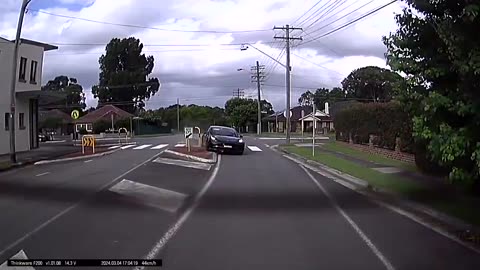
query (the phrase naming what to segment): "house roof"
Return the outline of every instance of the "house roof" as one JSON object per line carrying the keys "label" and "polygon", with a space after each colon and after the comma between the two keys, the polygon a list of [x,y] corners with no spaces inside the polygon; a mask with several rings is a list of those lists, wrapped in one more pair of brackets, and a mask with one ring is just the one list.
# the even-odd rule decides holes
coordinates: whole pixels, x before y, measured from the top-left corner
{"label": "house roof", "polygon": [[[53,45],[48,44],[32,40],[20,38],[20,44],[24,43],[25,44],[29,44],[34,46],[43,47],[45,52],[46,51],[54,50],[58,49],[58,47]],[[14,40],[10,40],[3,38],[0,37],[0,39],[14,43],[16,41]]]}
{"label": "house roof", "polygon": [[80,118],[75,121],[77,123],[92,123],[98,121],[98,120],[111,117],[110,115],[114,115],[115,118],[120,119],[126,118],[133,117],[133,115],[115,106],[111,105],[106,105],[99,108],[97,109]]}
{"label": "house roof", "polygon": [[[317,110],[315,114],[315,119],[316,117],[317,121],[332,121],[331,117],[324,112]],[[304,116],[303,119],[305,121],[313,121],[312,113],[308,113],[310,114]],[[302,119],[303,118],[298,119],[301,121]]]}
{"label": "house roof", "polygon": [[[292,108],[291,107],[292,114],[291,118],[290,116],[291,121],[298,121],[302,116],[302,110],[303,110],[305,115],[311,113],[312,111],[312,107],[310,106],[297,106]],[[275,120],[277,117],[278,121],[284,121],[286,120],[283,114],[285,110],[281,110],[283,111],[277,112],[264,118],[264,120]]]}
{"label": "house roof", "polygon": [[49,118],[60,118],[64,124],[72,123],[73,121],[71,117],[66,113],[58,109],[51,109],[53,110],[43,111],[39,111],[39,120],[42,121]]}

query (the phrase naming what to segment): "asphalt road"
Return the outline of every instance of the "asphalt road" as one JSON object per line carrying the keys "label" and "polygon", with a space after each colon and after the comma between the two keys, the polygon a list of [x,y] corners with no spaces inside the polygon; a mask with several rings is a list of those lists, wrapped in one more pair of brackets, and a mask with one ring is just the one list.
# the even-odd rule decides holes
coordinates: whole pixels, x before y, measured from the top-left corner
{"label": "asphalt road", "polygon": [[[376,204],[356,193],[283,157],[266,146],[276,144],[280,140],[262,140],[246,137],[248,148],[243,155],[222,155],[217,166],[208,171],[153,162],[162,149],[150,149],[154,145],[165,144],[172,146],[182,139],[178,136],[139,139],[138,145],[151,145],[140,150],[128,149],[120,150],[113,154],[87,162],[81,161],[29,167],[0,175],[0,264],[22,249],[29,258],[106,258],[113,259],[154,258],[163,259],[163,269],[383,269],[480,269],[480,255],[409,219]],[[133,196],[136,191],[144,192],[139,196]],[[162,194],[160,202],[155,194]],[[122,184],[136,186],[126,188]]]}

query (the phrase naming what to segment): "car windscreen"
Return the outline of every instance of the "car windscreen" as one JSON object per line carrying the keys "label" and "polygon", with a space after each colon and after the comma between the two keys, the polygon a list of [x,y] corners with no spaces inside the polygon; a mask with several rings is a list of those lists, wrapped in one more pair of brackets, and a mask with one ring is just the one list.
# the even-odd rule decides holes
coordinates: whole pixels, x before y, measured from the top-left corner
{"label": "car windscreen", "polygon": [[213,128],[210,133],[213,135],[223,136],[238,137],[238,133],[234,130],[233,129],[217,128]]}

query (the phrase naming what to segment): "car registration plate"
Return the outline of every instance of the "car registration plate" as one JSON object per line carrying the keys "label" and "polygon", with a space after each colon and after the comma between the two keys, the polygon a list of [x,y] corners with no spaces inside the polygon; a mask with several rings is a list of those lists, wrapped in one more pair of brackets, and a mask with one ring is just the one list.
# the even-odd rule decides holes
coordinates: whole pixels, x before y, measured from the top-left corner
{"label": "car registration plate", "polygon": [[232,148],[232,146],[230,145],[224,145],[224,148]]}

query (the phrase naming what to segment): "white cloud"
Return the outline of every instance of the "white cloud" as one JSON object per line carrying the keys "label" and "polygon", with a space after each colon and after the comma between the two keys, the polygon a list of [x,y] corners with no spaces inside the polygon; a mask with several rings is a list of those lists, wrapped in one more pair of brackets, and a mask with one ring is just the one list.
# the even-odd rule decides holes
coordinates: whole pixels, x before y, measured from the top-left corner
{"label": "white cloud", "polygon": [[[102,44],[97,46],[79,46],[59,45],[59,50],[46,53],[44,68],[44,82],[58,75],[64,74],[77,78],[85,89],[90,89],[98,80],[98,57],[103,53],[105,45],[111,38],[135,36],[145,44],[146,54],[155,56],[154,74],[162,81],[162,90],[146,104],[153,108],[174,103],[178,97],[187,102],[222,106],[235,87],[254,89],[248,73],[235,71],[242,67],[247,69],[257,61],[266,66],[270,75],[263,92],[267,98],[273,102],[276,109],[282,109],[285,105],[283,86],[285,81],[284,69],[277,65],[272,73],[273,61],[252,48],[241,52],[239,46],[172,46],[184,44],[218,44],[262,41],[256,47],[276,58],[280,53],[284,43],[273,39],[273,35],[283,35],[282,31],[271,31],[226,34],[174,32],[109,25],[53,16],[32,11],[26,15],[22,36],[44,42],[61,43]],[[159,0],[116,0],[114,5],[111,0],[57,0],[56,6],[40,9],[45,12],[108,22],[152,27],[174,30],[204,30],[237,31],[249,29],[269,29],[289,23],[298,26],[308,15],[295,22],[295,20],[317,2],[316,0],[297,1],[253,0],[232,1],[204,0],[162,0],[160,5]],[[353,69],[367,65],[385,66],[383,55],[385,48],[381,41],[381,37],[396,29],[393,12],[400,12],[400,4],[394,4],[375,15],[343,30],[314,42],[292,48],[292,87],[328,87],[339,86],[342,79]],[[357,2],[347,1],[332,11],[316,24],[308,28],[309,22],[301,25],[308,34],[296,31],[294,36],[302,36],[306,42],[388,1],[377,1],[330,26],[330,22],[364,4],[367,0]],[[0,34],[13,38],[18,17],[19,0],[8,0],[0,10]],[[296,97],[306,89],[292,88],[292,104],[296,104]],[[86,91],[88,106],[96,105],[90,92]],[[68,8],[73,4],[86,6],[76,11]],[[285,64],[285,55],[279,60]],[[163,47],[147,45],[173,45]],[[321,13],[312,16],[318,19]],[[294,54],[310,60],[303,60]],[[315,32],[322,26],[326,28]],[[273,87],[267,85],[281,85]]]}

